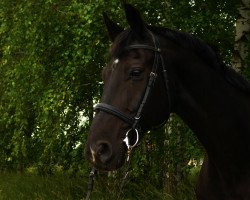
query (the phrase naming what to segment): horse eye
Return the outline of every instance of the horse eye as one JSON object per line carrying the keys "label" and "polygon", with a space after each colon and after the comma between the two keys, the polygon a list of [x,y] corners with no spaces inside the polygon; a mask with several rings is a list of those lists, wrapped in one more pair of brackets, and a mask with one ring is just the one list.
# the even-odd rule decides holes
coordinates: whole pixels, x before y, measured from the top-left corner
{"label": "horse eye", "polygon": [[135,78],[139,78],[141,76],[142,72],[142,70],[140,69],[132,69],[130,73],[130,77]]}

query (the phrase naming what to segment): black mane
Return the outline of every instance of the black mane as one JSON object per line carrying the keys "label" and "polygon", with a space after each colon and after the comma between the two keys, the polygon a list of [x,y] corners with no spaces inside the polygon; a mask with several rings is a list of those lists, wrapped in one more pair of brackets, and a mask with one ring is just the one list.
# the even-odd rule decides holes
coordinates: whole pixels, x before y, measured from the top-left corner
{"label": "black mane", "polygon": [[[227,66],[220,58],[217,52],[209,45],[200,39],[188,33],[181,32],[159,27],[148,26],[147,28],[154,33],[162,36],[172,41],[181,46],[194,52],[212,68],[224,77],[230,84],[244,92],[250,93],[250,83],[232,69],[232,67]],[[134,34],[129,28],[120,34],[116,39],[111,49],[111,57],[119,57],[123,53],[125,48],[134,41],[136,36]]]}
{"label": "black mane", "polygon": [[175,31],[165,28],[155,27],[149,26],[148,29],[155,33],[167,38],[172,41],[185,48],[190,49],[194,52],[207,63],[215,70],[223,76],[230,84],[244,92],[250,93],[250,83],[232,69],[232,67],[227,66],[220,58],[218,54],[214,51],[212,47],[207,44],[200,39],[188,33],[181,32],[177,31]]}

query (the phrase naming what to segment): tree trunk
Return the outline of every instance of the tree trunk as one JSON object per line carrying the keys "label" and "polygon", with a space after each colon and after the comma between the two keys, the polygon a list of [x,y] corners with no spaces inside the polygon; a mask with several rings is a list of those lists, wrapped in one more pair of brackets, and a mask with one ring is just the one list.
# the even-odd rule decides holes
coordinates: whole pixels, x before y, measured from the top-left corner
{"label": "tree trunk", "polygon": [[232,65],[235,70],[241,72],[245,70],[246,70],[247,66],[249,63],[249,59],[250,29],[250,0],[241,0],[241,3],[238,9],[239,10],[239,14],[236,23],[236,28],[235,43],[233,56]]}

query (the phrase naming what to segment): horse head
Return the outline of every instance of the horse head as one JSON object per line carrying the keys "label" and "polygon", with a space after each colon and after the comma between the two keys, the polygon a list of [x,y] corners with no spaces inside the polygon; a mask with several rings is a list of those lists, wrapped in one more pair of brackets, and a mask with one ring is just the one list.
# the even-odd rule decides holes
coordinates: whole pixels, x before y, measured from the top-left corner
{"label": "horse head", "polygon": [[110,63],[103,69],[102,76],[104,84],[104,89],[101,99],[101,103],[96,106],[96,114],[91,125],[85,150],[87,159],[99,170],[115,170],[123,165],[127,151],[134,147],[145,133],[153,127],[161,124],[168,119],[170,112],[169,78],[162,54],[165,54],[161,48],[161,38],[149,31],[138,11],[133,7],[126,4],[125,9],[126,18],[130,28],[125,30],[111,20],[104,13],[104,19],[112,44],[110,51]]}

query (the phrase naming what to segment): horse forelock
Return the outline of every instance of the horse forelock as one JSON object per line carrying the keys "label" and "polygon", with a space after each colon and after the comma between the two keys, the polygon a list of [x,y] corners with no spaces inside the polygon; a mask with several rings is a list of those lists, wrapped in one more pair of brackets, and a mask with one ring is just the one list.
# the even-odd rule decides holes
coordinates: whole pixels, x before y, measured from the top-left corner
{"label": "horse forelock", "polygon": [[131,43],[132,41],[132,31],[129,29],[128,29],[124,31],[119,34],[112,45],[110,49],[110,56],[114,58],[119,58],[124,51],[127,45]]}

